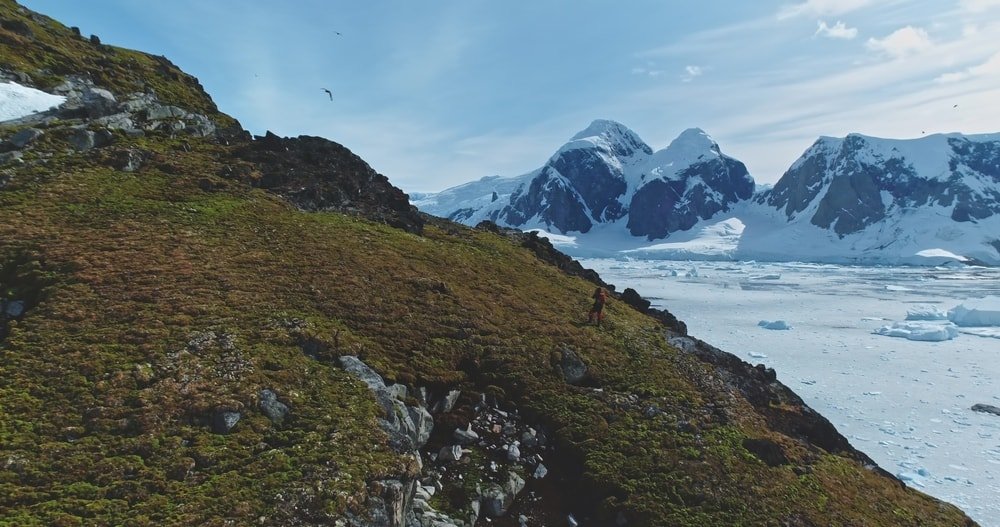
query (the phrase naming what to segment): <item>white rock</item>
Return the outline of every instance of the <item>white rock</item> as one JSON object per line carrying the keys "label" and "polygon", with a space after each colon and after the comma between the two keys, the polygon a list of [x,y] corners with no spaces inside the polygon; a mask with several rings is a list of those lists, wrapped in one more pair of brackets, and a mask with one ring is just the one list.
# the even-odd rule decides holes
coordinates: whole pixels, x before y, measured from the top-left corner
{"label": "white rock", "polygon": [[456,461],[460,459],[463,453],[462,449],[460,445],[454,445],[442,447],[439,453],[438,459],[441,461]]}
{"label": "white rock", "polygon": [[453,432],[453,437],[462,445],[468,445],[476,443],[480,437],[472,428],[471,423],[465,430],[458,428]]}

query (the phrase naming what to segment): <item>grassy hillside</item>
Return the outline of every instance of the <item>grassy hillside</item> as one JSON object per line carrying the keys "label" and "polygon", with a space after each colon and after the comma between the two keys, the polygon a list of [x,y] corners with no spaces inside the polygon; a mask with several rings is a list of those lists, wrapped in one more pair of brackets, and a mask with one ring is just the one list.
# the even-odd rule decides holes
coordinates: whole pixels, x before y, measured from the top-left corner
{"label": "grassy hillside", "polygon": [[[300,211],[281,198],[222,175],[247,162],[236,157],[241,145],[153,132],[137,138],[117,133],[111,146],[78,153],[67,147],[65,123],[51,122],[20,163],[0,167],[8,182],[0,187],[0,298],[25,301],[27,312],[6,322],[0,338],[0,525],[332,525],[336,519],[365,514],[375,480],[415,475],[420,469],[412,458],[394,453],[376,422],[380,410],[366,386],[335,365],[339,355],[358,355],[391,382],[436,390],[462,388],[464,397],[454,415],[435,416],[441,431],[462,424],[468,403],[484,392],[549,431],[556,447],[552,466],[565,477],[565,488],[546,491],[592,516],[595,525],[610,525],[617,516],[637,525],[966,525],[963,513],[799,437],[775,432],[762,414],[711,365],[671,346],[660,323],[614,300],[603,328],[582,324],[594,284],[569,276],[503,236],[433,221],[417,234],[340,213]],[[42,88],[105,59],[112,61],[93,80],[122,96],[146,81],[173,103],[227,122],[188,76],[158,69],[156,58],[87,43],[52,21],[42,25],[8,1],[0,9],[0,67],[26,73]],[[554,352],[572,348],[589,366],[586,386],[569,385],[552,368]],[[261,389],[272,389],[291,411],[283,423],[275,425],[258,409]],[[770,465],[746,448],[747,440],[761,440],[783,452],[784,462]],[[243,417],[227,435],[212,432],[212,419],[221,411],[239,411]],[[115,169],[122,152],[143,151],[148,161],[133,173]],[[772,410],[794,419],[804,408],[778,401]],[[10,30],[9,20],[24,20],[32,38]],[[120,59],[144,70],[138,76],[116,66]],[[0,138],[9,138],[18,128],[0,126]]]}
{"label": "grassy hillside", "polygon": [[196,78],[185,73],[163,56],[157,56],[100,43],[52,19],[21,7],[12,0],[0,0],[0,64],[4,69],[28,74],[32,84],[42,89],[50,89],[62,83],[66,76],[87,76],[97,84],[118,94],[153,91],[166,103],[216,117],[222,125],[235,123],[230,117],[218,113],[216,106]]}

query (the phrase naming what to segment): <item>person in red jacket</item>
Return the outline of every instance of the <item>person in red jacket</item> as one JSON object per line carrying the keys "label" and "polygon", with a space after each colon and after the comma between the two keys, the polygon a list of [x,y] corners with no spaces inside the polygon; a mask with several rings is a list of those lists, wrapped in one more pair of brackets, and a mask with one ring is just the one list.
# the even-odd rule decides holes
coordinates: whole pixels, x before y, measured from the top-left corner
{"label": "person in red jacket", "polygon": [[592,296],[594,303],[589,313],[589,323],[594,323],[596,319],[596,323],[599,327],[604,318],[604,307],[607,300],[607,292],[602,287],[598,287]]}

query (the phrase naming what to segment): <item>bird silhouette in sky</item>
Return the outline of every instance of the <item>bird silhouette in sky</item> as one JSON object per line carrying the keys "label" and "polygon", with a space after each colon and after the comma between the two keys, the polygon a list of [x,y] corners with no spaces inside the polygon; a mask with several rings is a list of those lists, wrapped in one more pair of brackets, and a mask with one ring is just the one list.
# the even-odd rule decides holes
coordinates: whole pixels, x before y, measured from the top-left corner
{"label": "bird silhouette in sky", "polygon": [[958,104],[954,104],[953,107],[953,108],[957,108],[958,106]]}
{"label": "bird silhouette in sky", "polygon": [[322,88],[323,91],[327,93],[331,101],[333,100],[333,96],[332,92],[328,89],[324,88]]}

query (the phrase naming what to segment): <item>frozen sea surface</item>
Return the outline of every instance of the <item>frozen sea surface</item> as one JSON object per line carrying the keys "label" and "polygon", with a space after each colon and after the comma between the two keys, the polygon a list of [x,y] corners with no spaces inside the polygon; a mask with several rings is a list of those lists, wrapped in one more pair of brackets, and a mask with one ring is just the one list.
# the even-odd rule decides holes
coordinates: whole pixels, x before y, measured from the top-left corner
{"label": "frozen sea surface", "polygon": [[[621,289],[632,286],[657,307],[666,308],[687,324],[691,334],[752,363],[762,363],[777,370],[779,380],[794,390],[812,407],[827,417],[850,442],[911,487],[959,506],[983,526],[1000,526],[1000,417],[970,410],[977,402],[1000,407],[1000,327],[960,328],[956,337],[939,341],[886,337],[873,332],[919,313],[933,319],[963,303],[994,305],[1000,294],[1000,269],[971,267],[861,267],[797,263],[638,261],[584,258],[581,262]],[[758,325],[762,321],[785,321],[793,331],[770,331]]]}

